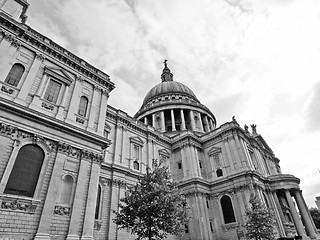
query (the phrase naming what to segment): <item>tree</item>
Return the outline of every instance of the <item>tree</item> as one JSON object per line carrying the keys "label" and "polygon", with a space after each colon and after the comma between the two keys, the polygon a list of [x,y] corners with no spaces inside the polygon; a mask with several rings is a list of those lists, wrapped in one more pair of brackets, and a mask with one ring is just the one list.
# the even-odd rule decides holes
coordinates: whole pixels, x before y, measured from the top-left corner
{"label": "tree", "polygon": [[165,238],[168,234],[179,235],[184,229],[186,222],[187,224],[189,211],[187,205],[186,199],[179,190],[176,182],[174,182],[167,168],[154,161],[153,166],[153,170],[147,168],[147,174],[140,178],[137,184],[126,189],[125,197],[121,199],[119,204],[120,210],[119,212],[113,211],[116,215],[115,219],[113,219],[120,229],[125,229],[138,236],[138,240],[146,238],[150,240],[156,240]]}
{"label": "tree", "polygon": [[310,211],[311,216],[315,224],[316,228],[320,229],[320,213],[319,209],[311,207],[309,211]]}
{"label": "tree", "polygon": [[274,239],[274,232],[275,218],[273,212],[263,205],[260,200],[256,195],[252,194],[250,197],[251,209],[246,210],[246,222],[245,226],[247,231],[246,234],[248,239],[261,240],[270,240]]}

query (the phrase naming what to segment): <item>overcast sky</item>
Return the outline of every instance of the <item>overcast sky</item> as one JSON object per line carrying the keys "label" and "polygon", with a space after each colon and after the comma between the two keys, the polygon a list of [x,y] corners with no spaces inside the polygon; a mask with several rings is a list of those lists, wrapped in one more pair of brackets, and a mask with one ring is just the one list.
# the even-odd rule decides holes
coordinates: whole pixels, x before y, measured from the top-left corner
{"label": "overcast sky", "polygon": [[201,102],[215,114],[219,126],[228,121],[235,115],[239,125],[256,123],[258,132],[262,135],[279,159],[283,173],[293,174],[301,179],[300,187],[309,206],[315,206],[315,197],[320,195],[320,105],[320,0],[166,0],[48,0],[44,1],[30,0],[27,24],[98,68],[109,74],[116,87],[109,98],[109,104],[126,112],[132,116],[138,111],[147,92],[155,85],[159,83],[164,59],[168,59],[168,65],[174,75],[174,79],[190,87]]}

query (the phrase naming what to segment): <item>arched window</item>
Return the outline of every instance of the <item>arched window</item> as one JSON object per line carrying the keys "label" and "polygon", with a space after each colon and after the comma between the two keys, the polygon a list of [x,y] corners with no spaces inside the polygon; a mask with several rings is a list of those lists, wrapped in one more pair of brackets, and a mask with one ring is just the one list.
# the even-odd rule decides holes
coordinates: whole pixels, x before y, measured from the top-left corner
{"label": "arched window", "polygon": [[98,185],[98,189],[96,203],[95,215],[95,219],[100,219],[100,211],[101,205],[100,207],[101,203],[101,196],[102,190],[100,185]]}
{"label": "arched window", "polygon": [[13,65],[10,71],[5,80],[6,83],[15,87],[17,86],[25,70],[24,66],[21,64],[17,63]]}
{"label": "arched window", "polygon": [[34,144],[29,144],[22,147],[19,151],[17,156],[12,170],[6,186],[4,193],[16,195],[20,195],[29,197],[33,197],[37,184],[44,158],[44,153],[42,149],[38,146]]}
{"label": "arched window", "polygon": [[62,180],[62,182],[60,194],[59,199],[59,203],[64,204],[70,204],[72,194],[73,186],[74,181],[72,176],[68,175],[65,175]]}
{"label": "arched window", "polygon": [[139,165],[138,161],[134,161],[133,165],[135,170],[139,170]]}
{"label": "arched window", "polygon": [[85,117],[87,109],[88,103],[88,98],[84,96],[83,95],[80,99],[80,102],[78,112],[79,115]]}
{"label": "arched window", "polygon": [[225,196],[222,197],[220,201],[221,202],[221,206],[223,214],[225,224],[232,223],[232,222],[236,222],[234,213],[232,204],[231,199],[230,197],[225,195]]}

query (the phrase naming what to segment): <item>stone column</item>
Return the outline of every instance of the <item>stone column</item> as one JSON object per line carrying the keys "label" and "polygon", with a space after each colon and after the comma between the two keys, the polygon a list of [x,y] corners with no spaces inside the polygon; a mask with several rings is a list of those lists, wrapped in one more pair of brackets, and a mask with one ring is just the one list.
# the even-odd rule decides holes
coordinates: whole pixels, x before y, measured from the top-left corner
{"label": "stone column", "polygon": [[299,191],[298,189],[294,191],[294,197],[298,206],[299,210],[300,213],[304,223],[305,223],[307,232],[311,238],[312,239],[316,239],[317,237],[315,232],[311,221],[312,221],[309,216],[307,211],[308,211],[305,207],[302,195],[300,189]]}
{"label": "stone column", "polygon": [[27,75],[23,83],[23,87],[21,88],[19,93],[18,93],[17,97],[14,101],[20,104],[25,105],[26,103],[26,99],[31,89],[33,82],[35,79],[40,67],[42,62],[43,62],[44,58],[41,54],[36,54],[36,55]]}
{"label": "stone column", "polygon": [[75,121],[75,113],[77,112],[79,105],[80,97],[79,99],[79,94],[81,90],[82,86],[82,81],[84,80],[80,77],[77,77],[73,91],[72,96],[68,110],[68,112],[66,122],[70,123],[74,123]]}
{"label": "stone column", "polygon": [[46,240],[46,239],[50,240],[50,228],[52,216],[54,212],[54,209],[56,201],[56,197],[58,194],[59,187],[64,163],[64,157],[65,156],[60,153],[56,154],[56,158],[52,172],[47,194],[45,200],[40,220],[38,229],[36,235],[34,239],[37,240]]}
{"label": "stone column", "polygon": [[162,111],[160,112],[161,116],[161,131],[164,132],[165,132],[165,118],[164,111]]}
{"label": "stone column", "polygon": [[193,110],[190,110],[190,114],[191,126],[191,130],[194,131],[195,131],[196,127],[195,129],[195,123],[194,114]]}
{"label": "stone column", "polygon": [[100,171],[100,166],[98,162],[94,161],[93,160],[90,176],[90,180],[88,192],[86,205],[85,216],[82,235],[81,240],[93,240],[93,233],[95,213],[96,202],[98,187]]}
{"label": "stone column", "polygon": [[152,116],[152,128],[153,126],[156,130],[156,125],[155,114],[157,113],[153,113]]}
{"label": "stone column", "polygon": [[172,131],[176,131],[175,124],[174,110],[172,108],[171,111],[171,117]]}
{"label": "stone column", "polygon": [[199,119],[200,129],[203,133],[204,131],[203,124],[201,116],[201,114],[202,113],[198,112],[198,117]]}
{"label": "stone column", "polygon": [[148,125],[146,124],[148,124],[147,119],[147,117],[148,116],[144,117],[144,124]]}
{"label": "stone column", "polygon": [[186,130],[185,120],[184,115],[183,109],[180,109],[181,121],[181,130]]}
{"label": "stone column", "polygon": [[105,123],[107,108],[107,104],[109,95],[107,91],[105,90],[102,91],[101,100],[100,109],[98,121],[97,133],[102,136],[103,136],[104,133]]}
{"label": "stone column", "polygon": [[280,236],[286,236],[286,232],[283,226],[283,225],[285,222],[285,217],[284,217],[282,209],[277,195],[276,191],[272,191],[272,196],[277,210],[276,213],[278,213],[280,219],[279,220]]}
{"label": "stone column", "polygon": [[68,234],[66,239],[69,240],[79,240],[79,227],[81,219],[81,215],[83,210],[83,198],[85,194],[86,190],[85,188],[86,184],[86,177],[90,163],[87,161],[81,158],[80,165],[77,179],[77,183],[73,202],[70,220],[70,222]]}
{"label": "stone column", "polygon": [[290,193],[288,189],[286,189],[284,190],[286,198],[290,208],[290,211],[292,215],[294,222],[297,231],[300,236],[306,237],[306,234],[305,234],[303,225],[301,221],[298,213],[295,207]]}
{"label": "stone column", "polygon": [[206,125],[205,132],[209,132],[210,130],[210,128],[207,115],[204,116],[205,127]]}
{"label": "stone column", "polygon": [[92,131],[90,132],[95,132],[94,126],[96,115],[99,110],[99,106],[98,106],[100,98],[101,93],[101,89],[95,86],[94,86],[92,99],[90,111],[88,122],[88,125],[87,130]]}

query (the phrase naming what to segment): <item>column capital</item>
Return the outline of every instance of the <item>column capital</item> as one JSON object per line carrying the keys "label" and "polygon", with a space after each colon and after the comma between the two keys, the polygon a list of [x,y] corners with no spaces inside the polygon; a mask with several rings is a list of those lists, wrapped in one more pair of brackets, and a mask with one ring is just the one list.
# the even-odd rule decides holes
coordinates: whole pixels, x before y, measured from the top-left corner
{"label": "column capital", "polygon": [[42,54],[37,52],[35,55],[37,57],[35,58],[42,62],[43,60],[44,62],[45,56]]}

